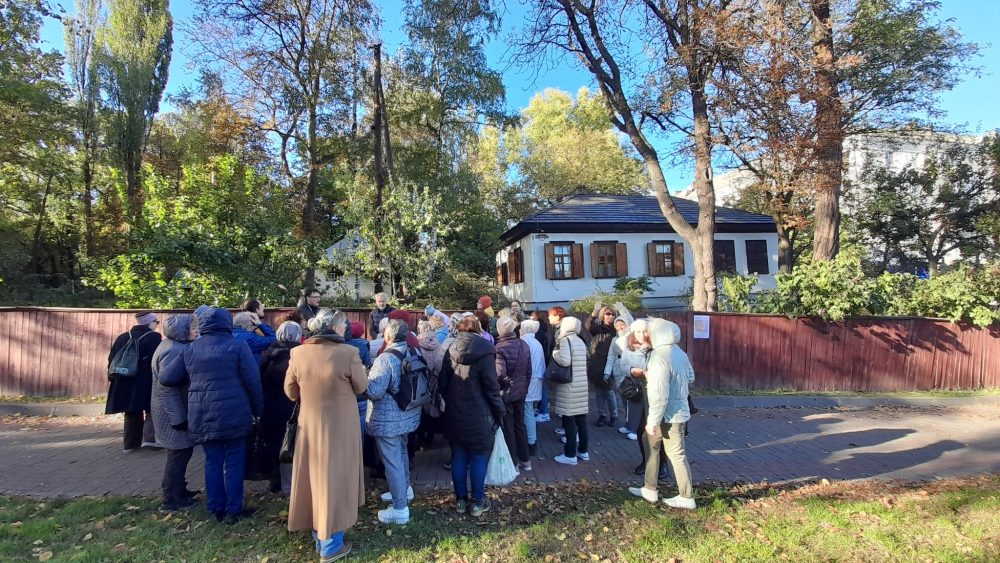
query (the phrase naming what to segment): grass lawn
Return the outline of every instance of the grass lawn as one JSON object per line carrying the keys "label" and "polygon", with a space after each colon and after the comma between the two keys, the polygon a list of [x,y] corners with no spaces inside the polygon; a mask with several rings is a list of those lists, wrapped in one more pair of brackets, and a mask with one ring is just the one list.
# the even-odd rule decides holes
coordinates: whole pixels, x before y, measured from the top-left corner
{"label": "grass lawn", "polygon": [[[375,492],[362,510],[359,524],[348,533],[355,546],[353,561],[717,561],[783,560],[798,561],[842,560],[857,561],[1000,561],[1000,475],[985,476],[923,484],[849,483],[827,482],[781,487],[763,484],[700,488],[698,511],[678,511],[630,497],[625,489],[585,483],[516,486],[492,491],[495,509],[478,520],[452,512],[445,490],[418,497],[411,508],[411,524],[389,529],[375,522]],[[183,516],[158,514],[156,500],[118,497],[42,501],[0,496],[0,561],[209,561],[278,562],[315,560],[312,541],[306,533],[289,534],[284,527],[287,504],[270,496],[251,496],[247,503],[259,509],[253,518],[231,527],[214,522],[201,507]]]}

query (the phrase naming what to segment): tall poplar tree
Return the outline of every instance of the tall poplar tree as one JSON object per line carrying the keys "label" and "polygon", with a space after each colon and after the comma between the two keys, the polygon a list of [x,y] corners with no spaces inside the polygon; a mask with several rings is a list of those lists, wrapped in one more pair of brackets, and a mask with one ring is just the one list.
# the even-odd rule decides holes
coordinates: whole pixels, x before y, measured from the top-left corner
{"label": "tall poplar tree", "polygon": [[167,0],[110,0],[108,20],[98,29],[96,37],[98,48],[96,55],[100,78],[100,86],[112,115],[108,139],[126,180],[127,220],[136,224],[142,217],[141,167],[143,151],[167,82],[172,49],[172,21]]}

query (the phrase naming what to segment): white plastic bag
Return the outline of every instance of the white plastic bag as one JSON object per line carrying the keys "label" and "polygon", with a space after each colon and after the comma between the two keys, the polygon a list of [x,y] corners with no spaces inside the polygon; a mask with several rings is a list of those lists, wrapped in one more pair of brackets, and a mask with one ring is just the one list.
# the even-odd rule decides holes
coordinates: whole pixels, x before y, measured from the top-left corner
{"label": "white plastic bag", "polygon": [[495,436],[495,442],[493,451],[488,463],[485,485],[494,486],[502,486],[510,484],[518,477],[519,473],[513,461],[505,441],[502,429],[498,429]]}

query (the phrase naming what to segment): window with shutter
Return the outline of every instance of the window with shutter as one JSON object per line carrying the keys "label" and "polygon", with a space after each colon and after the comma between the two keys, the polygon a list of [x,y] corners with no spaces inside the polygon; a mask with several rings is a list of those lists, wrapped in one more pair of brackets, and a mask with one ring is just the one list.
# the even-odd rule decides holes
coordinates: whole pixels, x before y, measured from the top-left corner
{"label": "window with shutter", "polygon": [[548,279],[574,279],[574,244],[570,242],[554,242],[546,245],[546,270]]}
{"label": "window with shutter", "polygon": [[655,277],[661,277],[678,275],[683,274],[683,260],[681,263],[681,270],[678,274],[675,269],[675,248],[678,244],[671,241],[654,241],[647,244],[649,275]]}
{"label": "window with shutter", "polygon": [[713,254],[715,271],[718,273],[725,272],[736,273],[735,242],[732,240],[715,240]]}
{"label": "window with shutter", "polygon": [[583,243],[576,243],[572,245],[572,278],[577,279],[584,277]]}
{"label": "window with shutter", "polygon": [[516,248],[511,253],[509,257],[509,274],[511,283],[523,283],[524,279],[523,266],[523,252],[521,248]]}
{"label": "window with shutter", "polygon": [[618,243],[615,241],[598,241],[590,245],[591,250],[592,272],[594,278],[615,278],[620,277],[617,272],[617,249]]}
{"label": "window with shutter", "polygon": [[769,275],[769,264],[767,246],[767,240],[746,240],[746,250],[747,270],[749,274],[756,274]]}

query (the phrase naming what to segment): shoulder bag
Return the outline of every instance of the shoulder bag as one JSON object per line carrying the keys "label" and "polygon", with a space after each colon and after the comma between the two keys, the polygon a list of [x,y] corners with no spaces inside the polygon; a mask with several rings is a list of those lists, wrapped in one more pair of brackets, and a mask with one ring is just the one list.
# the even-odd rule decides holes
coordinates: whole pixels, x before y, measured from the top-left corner
{"label": "shoulder bag", "polygon": [[282,441],[279,453],[279,463],[292,463],[298,426],[297,421],[299,415],[300,405],[300,401],[296,401],[292,414],[286,424],[286,431]]}
{"label": "shoulder bag", "polygon": [[567,345],[569,346],[571,359],[569,366],[562,366],[554,359],[550,362],[545,375],[545,379],[556,384],[564,384],[571,383],[573,378],[572,361],[572,348],[570,340],[567,338]]}

